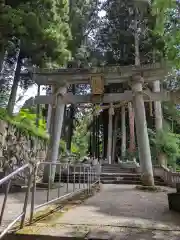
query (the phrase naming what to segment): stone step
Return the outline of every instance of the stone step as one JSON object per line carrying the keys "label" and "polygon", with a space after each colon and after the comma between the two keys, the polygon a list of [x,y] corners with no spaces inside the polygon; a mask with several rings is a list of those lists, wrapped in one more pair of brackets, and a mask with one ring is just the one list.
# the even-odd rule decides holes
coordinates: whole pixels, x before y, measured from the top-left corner
{"label": "stone step", "polygon": [[[142,184],[141,180],[101,180],[101,183],[104,184],[123,184],[136,185],[140,185]],[[165,186],[167,185],[163,182],[164,183],[156,181],[155,180],[155,185],[158,186]]]}
{"label": "stone step", "polygon": [[101,169],[102,173],[131,173],[137,171],[134,169],[129,169],[115,168],[104,168],[102,167]]}
{"label": "stone step", "polygon": [[104,184],[131,184],[132,185],[141,184],[141,181],[139,180],[101,180],[101,183]]}
{"label": "stone step", "polygon": [[[101,176],[101,182],[105,184],[142,184],[141,179],[141,174],[129,173],[102,173]],[[163,186],[167,186],[166,185],[164,182],[160,177],[156,176],[154,177],[155,183],[155,185]]]}
{"label": "stone step", "polygon": [[[101,177],[101,179],[102,181],[107,180],[113,180],[117,181],[121,180],[134,181],[139,181],[140,180],[141,182],[141,178],[139,177],[116,177],[118,178],[110,177]],[[155,182],[158,182],[164,184],[164,181],[163,180],[159,180],[155,179]]]}
{"label": "stone step", "polygon": [[104,180],[112,180],[110,179],[115,180],[140,180],[141,178],[137,176],[120,176],[116,177],[108,176],[109,177],[105,176],[101,176],[101,179]]}
{"label": "stone step", "polygon": [[110,173],[114,173],[112,172],[117,173],[122,173],[127,172],[131,173],[132,171],[133,170],[129,170],[129,171],[125,169],[122,170],[121,168],[121,170],[117,169],[103,169],[102,167],[101,171],[104,173],[108,173],[106,172]]}
{"label": "stone step", "polygon": [[122,173],[101,173],[101,175],[108,176],[141,176],[141,174],[135,173],[131,173],[126,172]]}

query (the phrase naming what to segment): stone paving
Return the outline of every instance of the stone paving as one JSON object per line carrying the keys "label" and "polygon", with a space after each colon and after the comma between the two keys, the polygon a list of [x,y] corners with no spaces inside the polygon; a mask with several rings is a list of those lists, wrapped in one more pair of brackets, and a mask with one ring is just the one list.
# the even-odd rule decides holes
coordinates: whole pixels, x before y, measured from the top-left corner
{"label": "stone paving", "polygon": [[[0,227],[0,231],[2,231],[4,228],[6,226],[22,212],[24,201],[25,196],[25,192],[17,192],[19,193],[14,193],[8,194],[8,197],[5,211],[3,219],[2,224]],[[35,207],[46,202],[47,200],[47,190],[45,189],[37,189],[35,199]],[[69,184],[67,193],[67,184],[62,184],[60,190],[60,196],[62,196],[69,192],[69,193],[73,191],[73,184]],[[49,200],[53,199],[57,197],[58,197],[58,189],[51,189],[50,192]],[[0,209],[1,209],[4,197],[4,194],[0,194]],[[28,210],[29,212],[30,206],[31,194],[30,193],[28,204]],[[76,189],[79,189],[79,184],[76,184]],[[83,184],[81,184],[81,187],[83,187]]]}
{"label": "stone paving", "polygon": [[180,239],[180,214],[168,210],[167,192],[174,192],[174,189],[164,188],[164,192],[146,192],[135,189],[135,186],[131,185],[103,185],[102,191],[87,200],[83,203],[60,215],[54,215],[54,218],[45,219],[37,223],[25,231],[26,233],[29,231],[34,234],[39,234],[55,236],[85,236],[89,239],[110,239],[137,240],[135,239],[144,240],[156,239],[169,240],[176,240]]}

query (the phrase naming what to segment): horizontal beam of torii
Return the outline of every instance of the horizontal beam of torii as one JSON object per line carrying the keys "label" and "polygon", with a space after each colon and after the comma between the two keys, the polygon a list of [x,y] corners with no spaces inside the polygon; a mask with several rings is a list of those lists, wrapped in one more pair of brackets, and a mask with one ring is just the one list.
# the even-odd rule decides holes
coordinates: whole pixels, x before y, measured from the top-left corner
{"label": "horizontal beam of torii", "polygon": [[[116,93],[104,94],[104,95],[97,98],[93,98],[93,95],[89,94],[90,95],[73,95],[72,93],[68,93],[63,96],[62,97],[62,103],[65,104],[76,104],[91,103],[95,104],[106,103],[114,103],[124,101],[133,101],[133,92],[131,91],[126,91],[123,93]],[[159,93],[152,92],[149,90],[144,90],[143,93],[145,102],[154,101],[170,101],[176,103],[174,104],[179,104],[180,102],[180,93],[179,91],[173,92],[163,91]],[[25,103],[23,107],[24,108],[39,104],[56,104],[56,99],[57,95],[52,95],[48,96],[44,95],[45,96],[36,96],[38,97],[28,99]]]}
{"label": "horizontal beam of torii", "polygon": [[139,74],[143,77],[145,82],[152,82],[161,79],[163,80],[166,75],[168,74],[169,68],[167,63],[155,63],[153,64],[149,64],[138,66],[106,66],[98,68],[76,69],[77,68],[55,69],[34,69],[33,76],[34,74],[34,81],[39,85],[51,85],[60,86],[66,84],[91,84],[91,78],[95,76],[101,76],[104,81],[104,86],[113,83],[121,83],[130,81],[131,77],[135,74]]}

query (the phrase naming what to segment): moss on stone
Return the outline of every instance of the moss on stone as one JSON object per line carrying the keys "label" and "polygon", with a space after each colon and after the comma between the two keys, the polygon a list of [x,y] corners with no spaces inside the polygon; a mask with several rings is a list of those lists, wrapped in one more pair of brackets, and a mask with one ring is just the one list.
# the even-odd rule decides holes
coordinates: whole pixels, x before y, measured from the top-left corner
{"label": "moss on stone", "polygon": [[141,186],[136,186],[135,189],[143,191],[154,192],[165,192],[166,190],[162,188],[155,186],[147,186],[139,185]]}
{"label": "moss on stone", "polygon": [[[16,233],[21,234],[38,234],[38,231],[47,225],[49,227],[55,227],[56,225],[55,221],[62,216],[71,209],[79,205],[84,202],[88,198],[93,196],[96,192],[100,191],[101,187],[98,184],[93,187],[92,188],[90,193],[86,193],[88,192],[86,190],[68,199],[66,199],[57,203],[46,207],[42,210],[34,214],[33,222],[33,226],[28,226],[29,222],[29,219],[27,219],[25,226],[23,229],[17,230],[19,228],[16,228]],[[40,228],[39,224],[40,222],[41,226]]]}

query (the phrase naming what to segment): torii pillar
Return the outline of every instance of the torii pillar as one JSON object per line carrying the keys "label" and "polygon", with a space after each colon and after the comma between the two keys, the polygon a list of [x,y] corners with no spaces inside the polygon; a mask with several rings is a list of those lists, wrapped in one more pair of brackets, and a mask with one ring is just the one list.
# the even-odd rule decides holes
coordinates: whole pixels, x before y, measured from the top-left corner
{"label": "torii pillar", "polygon": [[[60,140],[61,136],[63,121],[64,117],[64,113],[65,105],[62,100],[63,98],[63,94],[64,96],[67,91],[67,87],[65,86],[61,87],[59,87],[56,92],[53,93],[55,97],[54,107],[53,105],[52,108],[50,124],[50,140],[47,157],[46,160],[49,162],[56,163],[58,159],[59,153]],[[49,178],[50,170],[49,166],[46,166],[44,170],[43,182],[48,182]],[[54,182],[54,179],[56,170],[56,166],[54,165],[51,170],[51,182]]]}
{"label": "torii pillar", "polygon": [[108,130],[108,140],[107,151],[107,155],[108,163],[111,164],[112,162],[112,143],[113,127],[113,119],[114,111],[113,104],[111,104],[109,108],[109,113],[108,111],[109,115]]}
{"label": "torii pillar", "polygon": [[125,159],[126,153],[126,107],[124,104],[121,108],[121,160],[123,161]]}
{"label": "torii pillar", "polygon": [[129,120],[129,122],[130,135],[129,146],[129,150],[130,154],[133,154],[135,151],[135,135],[134,120],[134,110],[131,102],[128,103]]}
{"label": "torii pillar", "polygon": [[132,82],[133,100],[135,117],[136,129],[137,138],[139,154],[141,170],[141,176],[143,185],[149,186],[153,186],[154,184],[153,171],[151,158],[151,154],[149,140],[147,126],[143,96],[143,92],[142,85],[144,81],[140,74],[139,74],[132,76]]}

